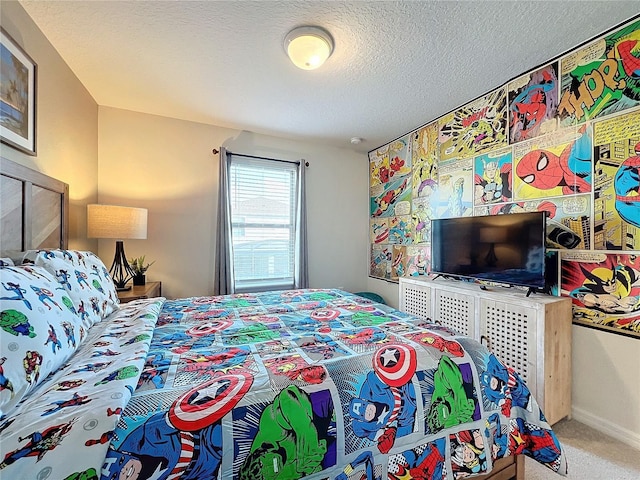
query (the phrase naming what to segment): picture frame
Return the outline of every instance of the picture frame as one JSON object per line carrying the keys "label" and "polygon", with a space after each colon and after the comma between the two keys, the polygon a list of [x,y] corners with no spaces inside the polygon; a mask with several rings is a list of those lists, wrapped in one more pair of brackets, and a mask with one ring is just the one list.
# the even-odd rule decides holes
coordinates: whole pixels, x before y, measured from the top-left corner
{"label": "picture frame", "polygon": [[36,111],[37,65],[29,56],[11,37],[5,30],[0,28],[0,60],[2,64],[0,71],[0,141],[29,155],[36,156]]}

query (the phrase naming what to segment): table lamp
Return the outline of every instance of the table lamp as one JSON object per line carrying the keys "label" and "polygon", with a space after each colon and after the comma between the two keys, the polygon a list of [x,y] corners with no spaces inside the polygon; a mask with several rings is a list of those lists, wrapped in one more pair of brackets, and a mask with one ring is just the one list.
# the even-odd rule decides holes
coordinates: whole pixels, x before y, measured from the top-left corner
{"label": "table lamp", "polygon": [[493,267],[497,266],[498,258],[495,252],[495,245],[506,241],[507,237],[507,233],[504,228],[490,227],[484,227],[480,229],[479,235],[480,237],[480,242],[490,244],[488,252],[485,260],[487,266]]}
{"label": "table lamp", "polygon": [[131,289],[125,285],[129,279],[133,277],[133,272],[125,256],[123,239],[147,239],[147,209],[121,206],[96,204],[88,204],[87,209],[87,237],[92,238],[108,238],[117,239],[114,260],[109,273],[112,277],[117,290],[121,291]]}

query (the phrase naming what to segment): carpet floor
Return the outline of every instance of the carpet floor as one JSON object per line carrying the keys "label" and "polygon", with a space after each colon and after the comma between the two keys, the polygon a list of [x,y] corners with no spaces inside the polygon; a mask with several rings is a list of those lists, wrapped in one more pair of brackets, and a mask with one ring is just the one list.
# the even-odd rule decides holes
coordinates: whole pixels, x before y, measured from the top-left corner
{"label": "carpet floor", "polygon": [[[577,480],[640,480],[640,451],[622,442],[574,420],[562,420],[552,427],[564,448],[568,465],[568,479]],[[527,457],[525,461],[525,480],[560,480],[562,477]]]}

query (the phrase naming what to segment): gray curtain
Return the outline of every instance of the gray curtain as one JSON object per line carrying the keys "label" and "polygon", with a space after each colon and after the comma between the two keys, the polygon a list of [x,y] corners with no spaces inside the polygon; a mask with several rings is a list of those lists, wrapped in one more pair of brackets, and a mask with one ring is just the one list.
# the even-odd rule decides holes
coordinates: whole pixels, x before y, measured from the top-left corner
{"label": "gray curtain", "polygon": [[214,295],[234,294],[233,269],[233,250],[231,236],[231,219],[230,206],[227,199],[229,184],[229,159],[225,148],[221,147],[219,154],[219,186],[218,209],[215,264]]}
{"label": "gray curtain", "polygon": [[308,270],[307,227],[306,204],[306,161],[301,158],[298,168],[298,199],[296,215],[297,226],[296,231],[295,256],[294,288],[309,288]]}
{"label": "gray curtain", "polygon": [[[221,147],[220,154],[218,212],[216,242],[214,289],[214,295],[223,295],[235,293],[233,268],[233,254],[230,204],[228,200],[230,157],[225,148]],[[306,210],[306,162],[302,159],[298,166],[298,172],[296,218],[294,288],[308,288],[309,284],[308,275],[307,223]]]}

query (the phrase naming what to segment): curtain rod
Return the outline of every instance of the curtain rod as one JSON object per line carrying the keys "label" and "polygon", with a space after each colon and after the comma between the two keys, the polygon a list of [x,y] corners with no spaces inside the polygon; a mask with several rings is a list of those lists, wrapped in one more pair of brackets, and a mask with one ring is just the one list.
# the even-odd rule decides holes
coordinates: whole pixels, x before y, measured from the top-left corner
{"label": "curtain rod", "polygon": [[[280,162],[288,163],[292,163],[300,166],[301,161],[292,161],[265,157],[236,153],[230,152],[232,151],[227,150],[227,154],[230,155],[240,156],[248,158],[261,159]],[[214,148],[212,151],[213,154],[218,154],[219,150]],[[309,167],[309,162],[305,161],[304,164],[307,167]]]}

